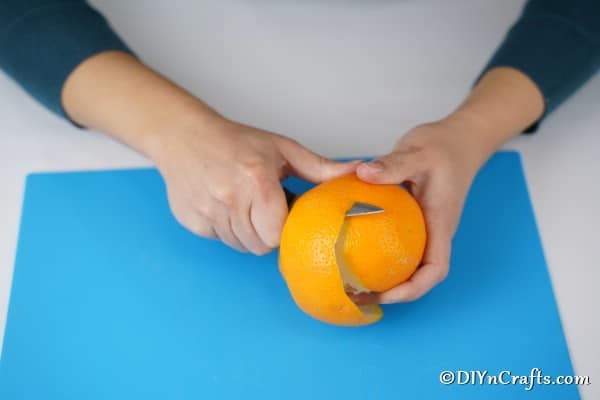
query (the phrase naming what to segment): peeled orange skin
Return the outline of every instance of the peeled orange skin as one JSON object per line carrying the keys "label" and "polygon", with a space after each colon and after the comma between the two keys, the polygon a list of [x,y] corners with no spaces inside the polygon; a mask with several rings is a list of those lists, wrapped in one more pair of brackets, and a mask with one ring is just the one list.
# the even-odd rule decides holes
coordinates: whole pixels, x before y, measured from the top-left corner
{"label": "peeled orange skin", "polygon": [[[291,209],[283,229],[280,245],[279,264],[281,273],[296,304],[308,315],[327,323],[344,326],[360,326],[376,322],[384,315],[378,305],[358,306],[348,297],[346,290],[356,292],[383,292],[409,279],[421,262],[426,243],[426,231],[424,218],[420,206],[410,194],[398,185],[376,185],[365,183],[352,174],[325,182],[310,190],[300,197]],[[363,202],[383,208],[383,213],[345,218],[345,214],[355,202]]]}

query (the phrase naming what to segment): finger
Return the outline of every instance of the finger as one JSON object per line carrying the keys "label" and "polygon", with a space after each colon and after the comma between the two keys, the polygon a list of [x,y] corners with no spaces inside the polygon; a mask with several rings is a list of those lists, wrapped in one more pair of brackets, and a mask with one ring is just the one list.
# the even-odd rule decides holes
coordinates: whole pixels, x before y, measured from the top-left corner
{"label": "finger", "polygon": [[217,235],[212,226],[212,222],[210,221],[192,207],[190,206],[178,206],[175,202],[171,202],[171,209],[174,217],[180,225],[195,235],[208,239],[216,239]]}
{"label": "finger", "polygon": [[423,264],[413,275],[409,280],[390,290],[379,295],[379,302],[384,303],[406,302],[415,300],[421,297],[442,281],[443,281],[448,274],[451,248],[452,232],[448,222],[445,218],[443,211],[431,210],[425,210],[428,237],[426,247],[423,258]]}
{"label": "finger", "polygon": [[211,225],[209,221],[201,217],[199,217],[197,222],[192,225],[189,229],[191,232],[201,237],[208,239],[218,239],[217,235],[214,229]]}
{"label": "finger", "polygon": [[369,183],[380,184],[397,184],[410,179],[419,173],[422,169],[422,160],[413,153],[409,152],[402,152],[396,151],[366,163],[361,163],[356,170],[357,176],[362,180]]}
{"label": "finger", "polygon": [[257,188],[250,207],[250,221],[258,236],[264,244],[270,248],[276,248],[279,244],[282,230],[288,211],[287,204],[284,193],[278,178],[272,177],[263,185]]}
{"label": "finger", "polygon": [[435,264],[425,264],[417,270],[409,280],[379,295],[379,303],[384,304],[415,301],[424,295],[445,278],[448,271],[448,266]]}
{"label": "finger", "polygon": [[264,243],[257,233],[251,221],[250,212],[251,203],[239,208],[231,217],[231,224],[233,232],[237,238],[241,241],[242,245],[252,253],[258,255],[264,255],[271,251],[272,249]]}
{"label": "finger", "polygon": [[172,214],[178,223],[183,227],[194,234],[209,239],[216,239],[216,234],[212,227],[212,223],[207,219],[192,206],[182,199],[182,197],[177,196],[175,191],[168,190],[168,201]]}
{"label": "finger", "polygon": [[180,218],[176,216],[177,221],[191,232],[198,236],[208,239],[216,239],[217,235],[215,231],[212,226],[212,223],[201,215],[197,213],[193,213],[195,214],[186,218]]}
{"label": "finger", "polygon": [[312,152],[293,140],[283,139],[280,144],[280,151],[288,163],[290,169],[292,174],[306,180],[317,183],[329,180],[337,177],[355,172],[357,166],[362,160],[358,160],[347,162],[342,162],[334,161]]}
{"label": "finger", "polygon": [[216,213],[215,218],[215,223],[213,227],[215,231],[218,238],[223,242],[229,246],[241,252],[248,252],[245,246],[239,240],[234,233],[231,225],[231,221],[228,210],[224,207],[220,207]]}

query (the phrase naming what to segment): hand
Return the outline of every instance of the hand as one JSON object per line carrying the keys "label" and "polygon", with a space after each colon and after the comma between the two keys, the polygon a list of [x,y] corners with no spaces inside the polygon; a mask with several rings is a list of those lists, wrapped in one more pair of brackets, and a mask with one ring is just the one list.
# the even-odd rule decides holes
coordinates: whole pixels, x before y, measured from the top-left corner
{"label": "hand", "polygon": [[485,73],[462,105],[449,116],[440,121],[420,126],[412,130],[400,140],[391,153],[369,164],[360,165],[357,169],[357,175],[365,181],[373,183],[404,183],[420,204],[424,212],[428,234],[428,239],[422,265],[407,282],[379,295],[365,297],[363,303],[376,301],[386,303],[413,301],[421,297],[448,275],[452,236],[455,232],[467,192],[477,171],[501,144],[520,133],[540,118],[543,113],[545,103],[542,92],[528,76],[513,68],[499,67]]}
{"label": "hand", "polygon": [[473,140],[469,140],[473,132],[470,125],[456,119],[451,119],[418,126],[401,138],[392,152],[369,163],[363,163],[357,167],[357,176],[366,182],[380,184],[393,184],[404,183],[420,204],[424,213],[428,235],[428,240],[422,264],[409,280],[390,290],[370,298],[364,298],[363,302],[373,302],[388,303],[414,301],[422,296],[443,280],[448,275],[451,249],[451,241],[457,227],[465,198],[475,174],[489,155],[488,150],[474,144]]}
{"label": "hand", "polygon": [[278,245],[283,224],[288,211],[280,180],[290,173],[316,183],[355,171],[356,163],[339,163],[327,160],[285,137],[227,121],[203,102],[141,63],[129,54],[108,51],[89,58],[76,68],[66,81],[62,96],[65,110],[72,120],[82,125],[106,132],[152,159],[165,179],[171,209],[179,222],[193,232],[204,237],[218,238],[238,250],[264,254]]}
{"label": "hand", "polygon": [[282,136],[224,120],[220,117],[211,120],[211,124],[200,129],[196,128],[182,129],[170,134],[159,147],[160,151],[154,159],[166,182],[170,206],[177,220],[190,231],[207,238],[217,238],[239,251],[263,255],[278,246],[282,229],[288,210],[280,180],[291,174],[313,182],[320,182],[355,171],[357,163],[341,163],[332,161],[315,154],[294,141]]}

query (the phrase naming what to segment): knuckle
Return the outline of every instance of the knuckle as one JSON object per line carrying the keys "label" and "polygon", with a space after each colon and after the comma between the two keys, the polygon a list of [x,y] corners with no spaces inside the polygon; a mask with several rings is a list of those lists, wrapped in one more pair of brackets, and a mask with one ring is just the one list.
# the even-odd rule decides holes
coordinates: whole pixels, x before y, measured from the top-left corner
{"label": "knuckle", "polygon": [[[226,206],[228,208],[234,207],[236,200],[236,193],[233,186],[228,184],[229,185],[224,185],[214,188],[212,194],[213,198],[219,203]],[[214,214],[214,206],[208,206],[208,211],[210,211],[210,214]]]}
{"label": "knuckle", "polygon": [[194,218],[187,224],[187,228],[193,233],[199,236],[207,238],[213,238],[213,232],[212,225],[207,221],[203,218]]}
{"label": "knuckle", "polygon": [[269,198],[274,188],[273,184],[276,180],[272,178],[273,174],[262,164],[247,170],[246,175],[247,178],[246,183],[248,186],[248,192],[261,199],[265,199]]}
{"label": "knuckle", "polygon": [[269,248],[264,247],[266,248],[263,248],[253,249],[252,253],[258,256],[262,256],[268,254],[273,250]]}
{"label": "knuckle", "polygon": [[379,161],[386,170],[390,170],[399,172],[405,169],[407,165],[407,160],[400,155],[393,154],[395,155],[380,159]]}
{"label": "knuckle", "polygon": [[318,166],[318,171],[320,171],[321,179],[325,179],[326,178],[334,171],[335,167],[336,164],[331,162],[331,160],[326,157],[319,154],[315,154],[316,160],[316,162]]}
{"label": "knuckle", "polygon": [[248,253],[248,250],[240,244],[234,241],[235,242],[228,243],[229,246],[234,249],[241,253]]}
{"label": "knuckle", "polygon": [[244,172],[246,177],[250,182],[251,184],[259,186],[264,185],[268,178],[268,172],[263,162],[259,161],[252,161],[254,162],[249,162],[244,165]]}
{"label": "knuckle", "polygon": [[202,218],[206,220],[211,223],[215,223],[217,219],[218,215],[219,203],[215,201],[208,201],[196,205],[196,209]]}
{"label": "knuckle", "polygon": [[285,137],[282,137],[282,141],[288,145],[302,147],[302,145],[296,140],[292,138],[287,137],[283,136]]}
{"label": "knuckle", "polygon": [[439,165],[440,163],[444,163],[447,157],[446,152],[440,146],[428,145],[421,143],[409,143],[397,150],[400,156],[404,159],[408,159],[410,163],[422,166],[433,165]]}
{"label": "knuckle", "polygon": [[292,138],[285,136],[279,135],[275,135],[276,138],[281,145],[292,147],[303,147],[298,141]]}
{"label": "knuckle", "polygon": [[274,247],[264,244],[263,246],[263,250],[261,251],[261,255],[264,255],[272,253],[274,251]]}

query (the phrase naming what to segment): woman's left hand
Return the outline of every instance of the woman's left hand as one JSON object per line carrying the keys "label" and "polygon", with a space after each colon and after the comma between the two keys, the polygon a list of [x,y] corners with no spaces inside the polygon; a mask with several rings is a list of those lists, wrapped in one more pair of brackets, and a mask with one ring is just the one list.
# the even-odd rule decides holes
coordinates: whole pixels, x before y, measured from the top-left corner
{"label": "woman's left hand", "polygon": [[370,162],[359,165],[357,169],[357,176],[365,182],[377,184],[396,184],[403,183],[418,201],[424,213],[428,235],[427,244],[421,265],[409,280],[390,290],[380,294],[374,300],[380,303],[408,302],[418,299],[447,277],[449,270],[452,238],[456,230],[465,198],[474,177],[480,167],[490,155],[489,150],[469,138],[477,136],[476,126],[469,121],[454,117],[414,128],[401,138],[391,153]]}

